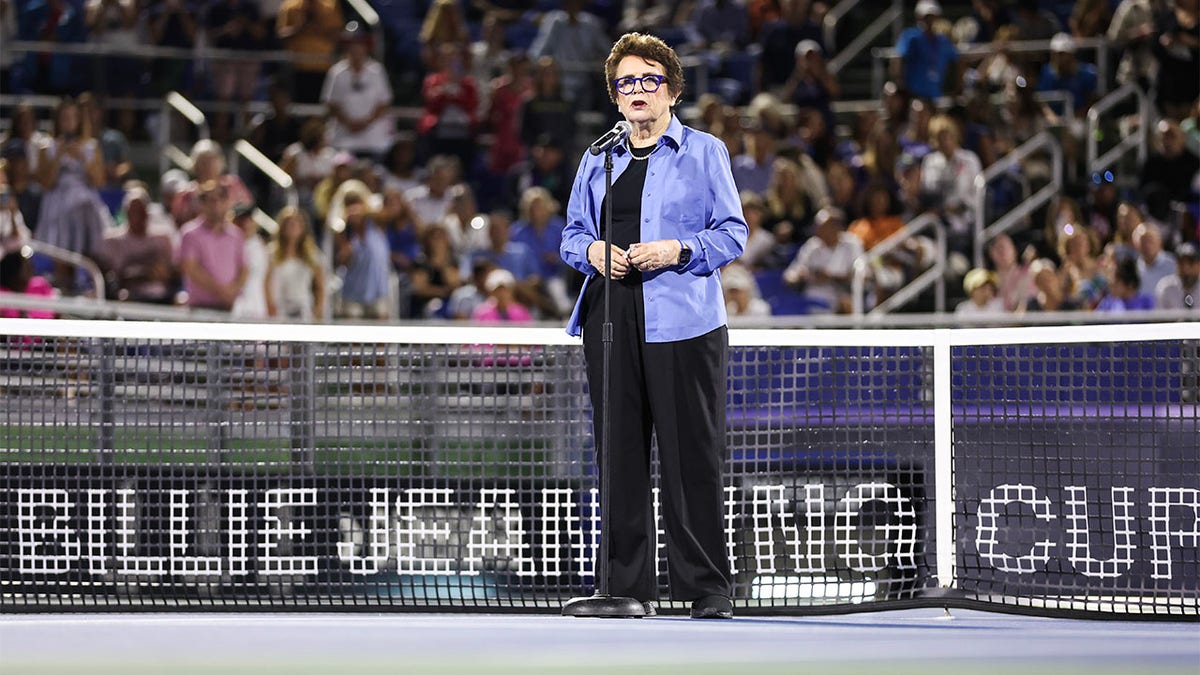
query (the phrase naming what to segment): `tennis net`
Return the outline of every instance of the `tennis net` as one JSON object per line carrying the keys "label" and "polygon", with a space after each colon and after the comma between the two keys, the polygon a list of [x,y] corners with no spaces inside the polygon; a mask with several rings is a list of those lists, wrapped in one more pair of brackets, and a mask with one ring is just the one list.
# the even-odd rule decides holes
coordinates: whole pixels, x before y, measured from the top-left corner
{"label": "tennis net", "polygon": [[[550,611],[591,589],[599,515],[582,347],[558,329],[494,327],[313,326],[14,320],[0,323],[0,609],[7,611],[114,609],[456,609]],[[1155,325],[951,330],[733,330],[729,363],[725,526],[739,612],[831,612],[919,605],[965,605],[1052,614],[1200,618],[1200,324]],[[665,543],[659,523],[659,581],[667,598]]]}

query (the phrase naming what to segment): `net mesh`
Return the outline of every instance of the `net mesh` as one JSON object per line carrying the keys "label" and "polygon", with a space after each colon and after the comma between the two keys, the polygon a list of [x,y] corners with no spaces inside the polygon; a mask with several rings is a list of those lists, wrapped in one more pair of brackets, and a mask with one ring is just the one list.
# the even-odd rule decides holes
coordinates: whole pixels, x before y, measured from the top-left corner
{"label": "net mesh", "polygon": [[[0,608],[15,609],[106,607],[556,609],[568,598],[591,593],[599,525],[590,413],[581,347],[556,340],[511,345],[427,340],[367,342],[349,326],[335,340],[227,339],[180,327],[178,338],[9,335],[0,354]],[[1198,339],[1094,345],[957,346],[951,351],[952,457],[953,504],[936,504],[934,345],[860,346],[849,333],[845,344],[733,346],[729,354],[725,530],[738,608],[753,611],[811,611],[965,599],[1030,609],[1197,615],[1200,464],[1196,371]],[[659,583],[668,598],[665,538],[658,518]],[[953,518],[953,541],[937,541],[937,518]],[[951,583],[938,579],[939,561],[953,560]]]}

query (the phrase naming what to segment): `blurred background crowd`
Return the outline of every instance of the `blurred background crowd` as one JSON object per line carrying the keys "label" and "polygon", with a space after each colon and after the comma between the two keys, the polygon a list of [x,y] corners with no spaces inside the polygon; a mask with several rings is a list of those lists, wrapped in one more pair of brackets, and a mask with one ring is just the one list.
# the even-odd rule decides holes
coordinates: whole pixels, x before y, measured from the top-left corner
{"label": "blurred background crowd", "polygon": [[[579,155],[615,118],[600,67],[615,37],[631,29],[660,35],[684,58],[688,83],[676,115],[725,142],[751,233],[745,254],[722,272],[730,314],[742,316],[849,313],[903,298],[900,311],[948,311],[976,315],[1065,310],[1198,309],[1200,185],[1200,0],[972,0],[908,3],[793,0],[350,0],[0,0],[0,233],[4,247],[0,290],[43,295],[98,295],[93,262],[109,300],[199,307],[245,318],[394,320],[432,318],[492,321],[559,320],[568,314],[582,279],[559,260],[558,243]],[[1138,140],[1105,164],[1095,156],[1127,139]],[[895,11],[888,30],[863,43],[886,11]],[[202,119],[162,102],[171,95],[186,99]],[[945,303],[927,278],[946,282]]]}

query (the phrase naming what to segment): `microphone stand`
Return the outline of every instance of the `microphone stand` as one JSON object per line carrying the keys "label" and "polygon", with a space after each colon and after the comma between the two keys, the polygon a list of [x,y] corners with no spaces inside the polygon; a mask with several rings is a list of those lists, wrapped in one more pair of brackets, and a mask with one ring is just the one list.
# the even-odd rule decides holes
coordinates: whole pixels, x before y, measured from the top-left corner
{"label": "microphone stand", "polygon": [[610,529],[609,502],[611,491],[611,479],[610,433],[611,427],[610,402],[610,366],[613,331],[610,306],[612,237],[612,175],[613,171],[612,148],[605,150],[606,191],[605,196],[605,241],[604,318],[602,333],[603,350],[602,373],[602,434],[599,463],[601,476],[599,495],[601,502],[600,543],[596,561],[597,588],[594,595],[570,599],[562,608],[562,616],[605,618],[643,618],[647,612],[641,602],[633,598],[610,595],[609,536]]}

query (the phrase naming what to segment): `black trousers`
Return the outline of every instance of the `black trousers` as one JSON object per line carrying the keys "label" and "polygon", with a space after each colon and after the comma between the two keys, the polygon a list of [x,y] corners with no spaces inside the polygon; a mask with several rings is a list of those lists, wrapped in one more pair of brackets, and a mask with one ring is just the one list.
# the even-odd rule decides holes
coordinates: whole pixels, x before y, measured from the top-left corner
{"label": "black trousers", "polygon": [[[655,530],[651,485],[651,432],[656,436],[659,450],[661,498],[672,600],[688,601],[709,595],[731,595],[731,577],[723,530],[722,468],[726,457],[726,382],[728,333],[725,326],[693,339],[667,343],[648,343],[645,339],[645,317],[640,278],[612,282],[611,314],[614,327],[610,366],[610,400],[612,423],[609,511],[609,546],[610,594],[646,601],[657,600]],[[585,293],[583,337],[598,458],[602,447],[603,279],[595,279]]]}

